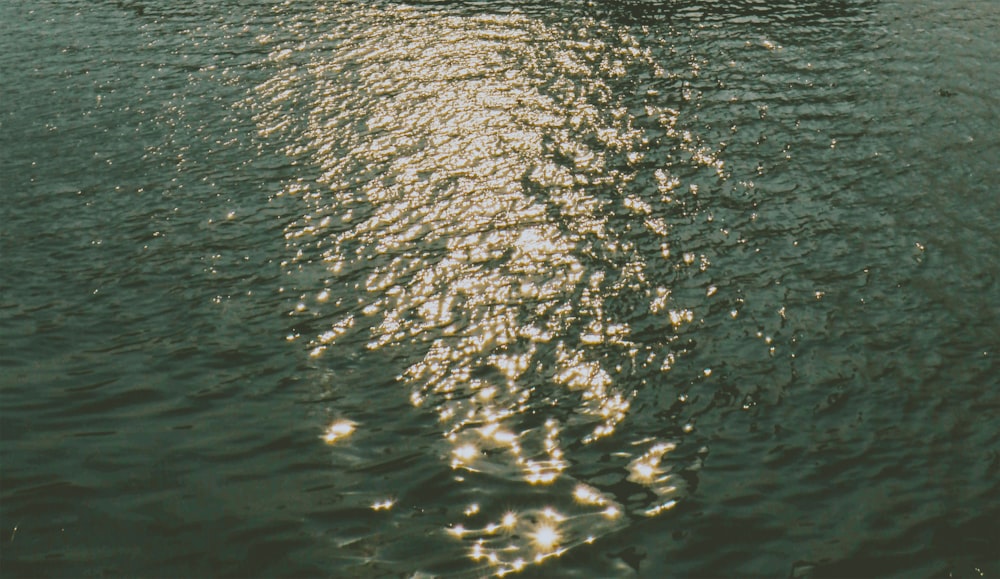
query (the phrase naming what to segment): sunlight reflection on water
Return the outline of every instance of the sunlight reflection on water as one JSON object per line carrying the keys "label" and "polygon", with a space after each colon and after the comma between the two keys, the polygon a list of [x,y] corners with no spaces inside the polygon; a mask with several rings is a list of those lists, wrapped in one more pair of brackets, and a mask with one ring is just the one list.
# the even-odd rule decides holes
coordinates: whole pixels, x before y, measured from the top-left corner
{"label": "sunlight reflection on water", "polygon": [[1000,16],[992,1],[790,0],[785,2],[500,0],[398,0],[194,2],[41,0],[0,3],[1,137],[0,314],[0,494],[4,576],[480,576],[519,570],[542,576],[735,576],[999,576],[1000,433],[985,416],[998,409],[1000,204],[996,121]]}
{"label": "sunlight reflection on water", "polygon": [[[562,30],[520,14],[463,17],[425,10],[366,7],[362,20],[336,13],[323,36],[271,47],[277,74],[258,89],[261,134],[292,134],[289,156],[309,159],[323,173],[316,183],[289,182],[284,194],[300,196],[306,213],[287,226],[286,237],[295,256],[284,264],[292,270],[321,264],[329,270],[328,285],[348,284],[357,290],[362,302],[307,344],[313,356],[322,357],[355,325],[357,315],[371,319],[369,349],[407,347],[425,352],[399,376],[412,390],[412,405],[437,413],[457,481],[517,480],[549,489],[536,506],[507,513],[487,496],[465,511],[469,523],[452,521],[448,533],[466,544],[471,559],[495,566],[498,574],[521,569],[623,527],[622,515],[655,516],[673,507],[682,494],[669,461],[677,442],[646,437],[634,442],[619,426],[627,419],[635,391],[626,379],[638,367],[668,372],[676,356],[668,344],[678,328],[695,320],[691,309],[671,307],[667,273],[684,268],[706,269],[708,261],[689,252],[673,253],[664,208],[690,195],[665,158],[647,157],[651,130],[688,155],[691,164],[723,176],[722,162],[690,132],[676,130],[678,111],[651,100],[640,112],[624,106],[613,85],[636,70],[651,79],[672,77],[634,37],[605,23],[584,20]],[[571,449],[613,436],[620,438],[621,478],[645,490],[647,498],[629,506],[571,475]],[[644,300],[641,311],[663,319],[656,337],[636,340],[629,322],[608,311],[610,301]],[[632,227],[659,241],[646,250],[627,238]],[[656,187],[644,196],[631,185],[641,172],[648,173]],[[296,129],[285,113],[292,106],[308,108],[308,119]],[[325,435],[328,442],[340,440],[354,425],[337,421]],[[322,307],[329,294],[325,288],[301,300]],[[384,27],[373,31],[359,21]],[[558,500],[566,513],[551,509]]]}

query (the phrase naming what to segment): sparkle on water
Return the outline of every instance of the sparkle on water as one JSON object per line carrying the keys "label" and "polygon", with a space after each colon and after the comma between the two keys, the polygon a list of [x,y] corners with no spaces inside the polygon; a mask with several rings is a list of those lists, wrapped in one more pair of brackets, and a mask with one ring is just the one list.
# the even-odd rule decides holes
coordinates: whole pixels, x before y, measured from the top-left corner
{"label": "sparkle on water", "polygon": [[[634,393],[616,377],[640,367],[667,373],[675,359],[670,334],[636,341],[628,319],[616,319],[608,305],[638,298],[674,332],[696,318],[691,308],[670,306],[670,289],[650,270],[706,269],[708,260],[686,251],[674,259],[664,209],[698,192],[671,172],[668,159],[646,158],[645,148],[653,134],[671,139],[699,166],[722,176],[725,169],[715,153],[688,131],[677,129],[677,110],[651,104],[642,111],[630,111],[617,100],[612,85],[634,70],[655,79],[671,76],[627,33],[597,21],[578,22],[575,31],[555,30],[525,15],[459,17],[406,8],[351,8],[380,12],[366,22],[390,22],[401,34],[394,43],[383,43],[349,18],[330,20],[335,29],[322,38],[271,47],[278,73],[258,90],[264,106],[258,116],[262,135],[290,134],[289,156],[307,155],[323,172],[316,186],[291,181],[283,193],[300,197],[305,214],[287,226],[286,238],[295,255],[282,265],[292,271],[323,264],[333,283],[354,284],[363,302],[309,340],[310,355],[321,358],[364,317],[372,319],[368,349],[416,346],[426,352],[403,371],[399,380],[411,388],[413,405],[436,413],[450,450],[449,465],[470,475],[515,478],[571,499],[575,514],[559,515],[547,507],[510,512],[478,529],[452,525],[449,534],[466,542],[470,556],[510,573],[621,527],[625,506],[568,474],[567,444],[590,444],[614,435],[629,413]],[[636,508],[635,515],[656,515],[678,490],[666,461],[672,443],[646,439],[626,468],[629,480],[647,488],[657,500]],[[644,199],[628,191],[642,167],[653,166],[660,197]],[[309,109],[308,122],[294,128],[280,112],[291,97]],[[308,315],[329,301],[326,288],[302,298],[293,315]],[[626,234],[635,225],[659,241],[648,251],[637,246]],[[352,431],[343,422],[332,425],[324,439],[334,443]],[[464,510],[466,519],[491,512],[484,500]],[[372,259],[381,264],[363,278],[351,273]],[[329,41],[340,46],[335,55],[318,48]],[[366,126],[365,136],[351,130],[358,122]],[[388,509],[393,503],[378,501],[373,509]],[[296,62],[295,54],[311,54],[306,62]]]}
{"label": "sparkle on water", "polygon": [[994,2],[859,0],[608,2],[490,2],[459,0],[253,0],[237,3],[39,1],[0,3],[3,142],[2,359],[3,565],[12,577],[93,573],[194,575],[487,576],[527,571],[533,576],[858,575],[876,569],[903,576],[991,575],[997,519],[997,434],[982,417],[997,408],[997,166],[995,33]]}

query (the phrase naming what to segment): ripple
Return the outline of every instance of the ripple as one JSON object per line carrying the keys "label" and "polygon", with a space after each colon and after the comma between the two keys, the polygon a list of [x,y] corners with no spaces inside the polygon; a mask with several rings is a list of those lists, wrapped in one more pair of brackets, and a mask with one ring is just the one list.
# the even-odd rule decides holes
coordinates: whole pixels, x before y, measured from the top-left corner
{"label": "ripple", "polygon": [[[666,373],[677,355],[669,344],[696,316],[690,307],[672,306],[669,285],[682,271],[705,272],[708,260],[689,251],[670,251],[671,210],[698,192],[683,181],[700,170],[721,176],[725,168],[709,145],[678,124],[679,113],[650,91],[643,107],[627,106],[633,76],[670,83],[691,70],[669,71],[628,31],[589,18],[563,28],[523,14],[469,15],[406,7],[362,8],[362,18],[348,18],[342,5],[323,17],[322,34],[271,47],[276,76],[258,88],[258,121],[263,136],[288,141],[287,155],[310,160],[317,177],[289,183],[284,194],[300,198],[305,212],[287,228],[285,237],[294,256],[283,265],[292,272],[323,267],[330,273],[319,293],[304,296],[293,314],[341,317],[307,344],[314,358],[335,354],[338,337],[367,328],[370,350],[401,349],[424,353],[400,372],[399,381],[410,388],[412,406],[437,414],[440,431],[452,449],[447,460],[458,483],[488,488],[499,480],[543,488],[543,502],[579,496],[580,488],[602,499],[590,505],[570,500],[558,517],[539,504],[517,515],[529,526],[512,533],[498,518],[475,529],[453,521],[449,533],[467,544],[470,559],[495,566],[498,574],[522,569],[621,528],[627,516],[655,516],[671,509],[683,495],[669,453],[679,441],[622,432],[642,377]],[[574,448],[617,439],[620,480],[646,490],[645,499],[623,503],[573,476]],[[659,318],[658,330],[638,340],[632,334],[633,307]],[[354,291],[359,302],[325,314],[327,295]],[[631,232],[636,228],[660,242],[641,248]],[[500,518],[489,492],[476,503]],[[686,167],[662,152],[684,154]]]}

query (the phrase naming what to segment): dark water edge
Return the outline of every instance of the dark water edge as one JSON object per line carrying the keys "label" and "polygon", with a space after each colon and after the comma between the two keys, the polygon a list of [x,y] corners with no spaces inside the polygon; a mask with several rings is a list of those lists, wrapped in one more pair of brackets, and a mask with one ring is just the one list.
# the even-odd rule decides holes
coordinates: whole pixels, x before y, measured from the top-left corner
{"label": "dark water edge", "polygon": [[[1000,529],[999,233],[998,10],[990,1],[846,2],[320,3],[12,2],[0,11],[0,257],[0,572],[5,576],[480,576],[502,568],[470,557],[475,538],[453,536],[457,525],[474,528],[516,511],[529,526],[485,546],[532,549],[547,506],[567,515],[558,539],[572,548],[522,572],[529,576],[995,576]],[[500,422],[557,480],[533,485],[509,444],[477,447],[477,463],[454,463],[482,424],[447,411],[509,412]],[[570,495],[582,484],[601,493],[621,514],[605,520]],[[324,430],[343,418],[357,425],[350,437],[325,445]],[[507,355],[531,360],[512,380],[498,360]],[[643,459],[658,447],[656,479],[642,478]],[[557,456],[547,449],[547,421],[560,425]],[[552,340],[526,338],[531,328],[547,328]],[[452,318],[432,324],[450,298]],[[604,423],[613,434],[590,440]]]}

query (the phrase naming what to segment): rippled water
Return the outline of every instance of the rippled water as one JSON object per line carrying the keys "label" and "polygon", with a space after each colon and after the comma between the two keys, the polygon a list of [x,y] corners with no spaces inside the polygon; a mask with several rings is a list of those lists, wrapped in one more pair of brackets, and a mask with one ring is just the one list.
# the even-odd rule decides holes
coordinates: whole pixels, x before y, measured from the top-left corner
{"label": "rippled water", "polygon": [[489,576],[975,576],[1000,574],[1000,377],[999,195],[1000,11],[991,1],[471,2],[58,2],[16,2],[0,5],[0,160],[2,201],[0,301],[0,564],[5,576]]}

